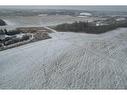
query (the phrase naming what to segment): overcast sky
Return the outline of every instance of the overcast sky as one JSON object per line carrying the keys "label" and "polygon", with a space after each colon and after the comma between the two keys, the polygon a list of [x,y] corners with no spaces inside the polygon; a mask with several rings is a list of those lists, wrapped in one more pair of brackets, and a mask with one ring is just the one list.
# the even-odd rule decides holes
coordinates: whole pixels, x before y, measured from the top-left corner
{"label": "overcast sky", "polygon": [[84,10],[91,10],[104,11],[126,11],[127,13],[127,6],[0,6],[0,8],[10,8],[8,9],[13,8],[26,9],[71,9]]}

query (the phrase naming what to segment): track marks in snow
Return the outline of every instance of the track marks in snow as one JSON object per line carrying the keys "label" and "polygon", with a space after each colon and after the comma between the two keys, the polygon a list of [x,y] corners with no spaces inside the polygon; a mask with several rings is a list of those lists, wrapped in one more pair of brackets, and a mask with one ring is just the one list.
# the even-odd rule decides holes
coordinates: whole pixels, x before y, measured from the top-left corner
{"label": "track marks in snow", "polygon": [[127,46],[127,34],[126,29],[119,29],[104,34],[98,35],[94,35],[78,33],[58,33],[56,32],[51,34],[52,38],[44,41],[41,41],[25,45],[15,48],[7,50],[0,52],[0,88],[3,89],[59,89],[126,89],[127,87]]}

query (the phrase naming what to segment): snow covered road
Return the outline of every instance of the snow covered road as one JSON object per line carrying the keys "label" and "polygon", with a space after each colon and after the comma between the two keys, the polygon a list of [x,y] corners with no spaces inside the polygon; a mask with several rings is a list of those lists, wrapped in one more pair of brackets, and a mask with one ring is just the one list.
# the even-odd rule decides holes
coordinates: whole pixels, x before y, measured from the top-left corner
{"label": "snow covered road", "polygon": [[52,37],[52,39],[45,40],[32,43],[3,51],[0,52],[0,89],[127,89],[127,29],[123,28],[108,32],[104,34],[96,35],[95,35],[79,33],[71,33],[57,32],[50,34]]}

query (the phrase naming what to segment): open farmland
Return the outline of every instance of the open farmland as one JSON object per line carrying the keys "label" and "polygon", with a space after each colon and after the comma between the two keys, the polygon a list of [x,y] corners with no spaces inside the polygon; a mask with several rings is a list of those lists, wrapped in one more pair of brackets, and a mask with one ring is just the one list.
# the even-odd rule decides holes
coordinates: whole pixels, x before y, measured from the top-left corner
{"label": "open farmland", "polygon": [[47,16],[7,16],[3,17],[1,16],[0,18],[4,20],[8,23],[8,25],[0,27],[1,28],[6,28],[10,29],[20,27],[36,27],[49,26],[56,25],[64,23],[71,23],[77,21],[88,21],[92,22],[90,21],[101,20],[105,19],[107,18],[95,17],[78,17],[66,15],[51,15]]}
{"label": "open farmland", "polygon": [[127,89],[127,27],[127,7],[122,7],[118,6],[116,7],[112,6],[99,7],[95,7],[89,6],[89,8],[85,7],[70,6],[70,8],[66,6],[62,7],[62,6],[51,7],[47,7],[46,10],[41,7],[34,6],[10,6],[10,8],[6,6],[4,7],[0,6],[0,18],[1,22],[0,31],[0,49],[3,51],[0,51],[0,89],[65,89],[115,89]]}
{"label": "open farmland", "polygon": [[29,44],[0,52],[0,89],[127,89],[127,33],[127,28],[120,28],[113,31],[98,35],[93,34],[77,33],[57,32],[49,35],[53,38],[50,39]]}

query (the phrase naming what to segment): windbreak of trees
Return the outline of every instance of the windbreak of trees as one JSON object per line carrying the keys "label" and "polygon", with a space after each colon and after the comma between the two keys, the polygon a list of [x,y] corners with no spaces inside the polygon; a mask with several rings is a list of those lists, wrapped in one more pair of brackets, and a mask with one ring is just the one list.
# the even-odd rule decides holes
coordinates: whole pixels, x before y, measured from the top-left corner
{"label": "windbreak of trees", "polygon": [[123,22],[110,23],[109,25],[105,25],[99,26],[91,25],[91,23],[85,22],[75,22],[71,24],[66,24],[68,23],[58,25],[55,27],[53,28],[59,31],[70,32],[68,31],[75,32],[83,32],[87,33],[96,34],[104,33],[108,31],[113,30],[120,27],[127,27],[127,21],[123,21]]}

